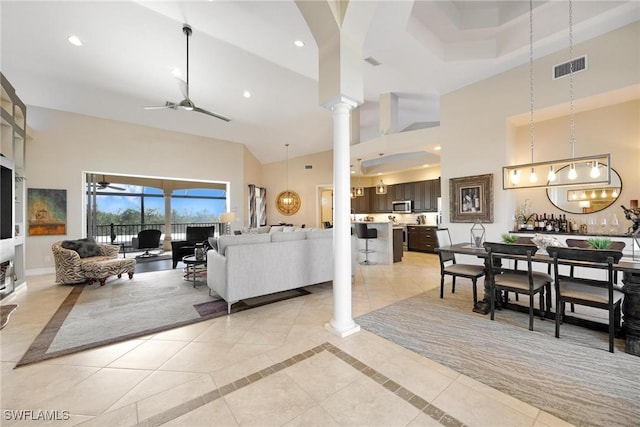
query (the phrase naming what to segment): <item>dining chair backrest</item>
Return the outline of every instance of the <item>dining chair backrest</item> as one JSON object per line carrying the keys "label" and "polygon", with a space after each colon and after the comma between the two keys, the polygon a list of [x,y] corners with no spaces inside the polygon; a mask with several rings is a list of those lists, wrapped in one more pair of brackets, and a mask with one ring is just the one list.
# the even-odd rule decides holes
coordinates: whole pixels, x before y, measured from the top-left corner
{"label": "dining chair backrest", "polygon": [[484,243],[485,250],[494,254],[498,254],[509,255],[518,256],[516,255],[524,256],[528,255],[532,256],[536,254],[538,248],[535,244],[513,243],[489,242]]}
{"label": "dining chair backrest", "polygon": [[548,254],[556,259],[572,261],[581,261],[606,264],[611,258],[611,263],[617,263],[622,257],[622,253],[620,250],[616,250],[606,249],[608,250],[573,247],[547,247]]}
{"label": "dining chair backrest", "polygon": [[[533,281],[532,274],[532,264],[531,257],[535,255],[538,249],[536,245],[532,244],[511,243],[491,242],[484,242],[483,246],[487,252],[492,266],[497,266],[502,264],[496,260],[504,258],[525,261],[527,264],[527,272],[529,276],[531,286]],[[494,274],[505,269],[499,268],[501,269],[491,269],[491,273]],[[514,262],[514,268],[508,270],[517,270],[517,266]]]}
{"label": "dining chair backrest", "polygon": [[[451,240],[450,234],[448,229],[437,229],[436,232],[437,243],[439,248],[452,245]],[[456,263],[455,256],[454,252],[438,252],[440,260],[441,265],[447,262],[451,262]]]}

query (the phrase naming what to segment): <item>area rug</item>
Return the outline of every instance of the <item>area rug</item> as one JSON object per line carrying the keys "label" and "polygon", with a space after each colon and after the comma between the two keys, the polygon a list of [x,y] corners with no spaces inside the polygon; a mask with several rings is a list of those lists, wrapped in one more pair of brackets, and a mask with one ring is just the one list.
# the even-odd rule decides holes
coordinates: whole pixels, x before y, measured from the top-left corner
{"label": "area rug", "polygon": [[11,314],[16,308],[17,310],[18,305],[14,304],[9,304],[1,306],[0,307],[0,329],[4,328],[8,322]]}
{"label": "area rug", "polygon": [[[209,295],[209,289],[204,283],[194,288],[192,282],[183,280],[181,269],[138,274],[131,280],[125,279],[109,281],[104,287],[97,284],[73,286],[70,293],[18,363],[16,367],[134,338],[151,334],[221,316],[227,315],[227,305],[225,301]],[[309,294],[303,288],[240,301],[232,306],[232,313],[299,296]]]}
{"label": "area rug", "polygon": [[426,357],[578,426],[637,426],[640,419],[640,358],[624,352],[623,340],[616,340],[616,353],[608,353],[607,334],[588,330],[572,325],[562,324],[560,340],[554,337],[554,321],[534,319],[534,331],[528,331],[528,314],[510,310],[497,311],[495,322],[484,315],[473,313],[471,291],[460,285],[454,294],[446,293],[444,300],[439,298],[439,287],[359,317],[355,320],[361,327]]}

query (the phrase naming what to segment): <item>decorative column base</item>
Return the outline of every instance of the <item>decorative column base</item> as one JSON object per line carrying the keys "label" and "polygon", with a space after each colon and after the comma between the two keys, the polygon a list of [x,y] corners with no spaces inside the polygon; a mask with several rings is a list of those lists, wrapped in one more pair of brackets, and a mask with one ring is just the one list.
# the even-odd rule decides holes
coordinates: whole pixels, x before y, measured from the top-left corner
{"label": "decorative column base", "polygon": [[348,327],[344,328],[339,328],[335,327],[332,323],[325,324],[325,329],[334,334],[342,338],[351,335],[360,331],[360,326],[355,323]]}

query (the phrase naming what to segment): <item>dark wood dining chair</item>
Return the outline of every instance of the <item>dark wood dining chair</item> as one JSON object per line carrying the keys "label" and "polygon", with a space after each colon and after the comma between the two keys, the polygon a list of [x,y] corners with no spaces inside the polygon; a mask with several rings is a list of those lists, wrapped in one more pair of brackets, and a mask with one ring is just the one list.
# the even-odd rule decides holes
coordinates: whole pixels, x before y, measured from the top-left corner
{"label": "dark wood dining chair", "polygon": [[[455,293],[456,277],[462,277],[472,280],[473,292],[473,302],[475,307],[477,300],[477,280],[485,275],[485,269],[484,265],[478,264],[463,264],[457,263],[454,252],[446,252],[438,251],[441,272],[440,289],[440,299],[444,298],[444,284],[445,276],[448,275],[452,277],[452,293]],[[437,244],[439,248],[447,246],[451,246],[451,238],[448,229],[436,229]]]}
{"label": "dark wood dining chair", "polygon": [[[622,292],[614,288],[613,280],[614,276],[613,264],[618,262],[622,256],[622,252],[613,250],[601,250],[570,247],[564,248],[554,247],[547,249],[549,255],[553,257],[554,275],[557,311],[556,315],[555,336],[559,339],[559,330],[564,314],[565,303],[578,304],[608,310],[609,351],[613,353],[615,332],[620,329]],[[559,274],[559,264],[569,262],[584,268],[606,270],[606,279],[578,278],[571,276],[564,276]]]}
{"label": "dark wood dining chair", "polygon": [[[543,320],[546,314],[545,303],[545,290],[550,288],[552,277],[546,273],[534,272],[532,266],[532,257],[537,251],[537,246],[530,244],[526,244],[490,242],[485,242],[484,245],[490,264],[494,267],[489,270],[490,292],[490,305],[491,321],[495,318],[496,291],[512,292],[529,295],[529,330],[533,330],[534,305],[533,301],[536,294],[539,295],[539,303],[541,316]],[[504,259],[510,259],[525,262],[527,266],[526,270],[518,270],[501,266]],[[547,292],[547,301],[552,297]]]}
{"label": "dark wood dining chair", "polygon": [[[568,247],[574,247],[586,249],[592,248],[588,240],[584,239],[566,239],[566,243]],[[626,243],[622,241],[612,241],[609,249],[612,250],[621,251],[626,247]],[[616,285],[618,281],[617,271],[614,271],[613,283]],[[570,266],[569,276],[574,277],[574,266]],[[574,304],[570,304],[570,308],[571,312],[575,312],[575,308]]]}

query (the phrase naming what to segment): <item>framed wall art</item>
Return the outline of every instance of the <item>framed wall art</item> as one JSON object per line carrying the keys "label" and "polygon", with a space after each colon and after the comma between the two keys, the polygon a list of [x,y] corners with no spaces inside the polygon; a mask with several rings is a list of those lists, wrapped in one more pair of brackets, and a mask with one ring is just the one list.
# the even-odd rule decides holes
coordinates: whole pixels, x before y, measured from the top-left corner
{"label": "framed wall art", "polygon": [[28,210],[28,233],[30,236],[45,235],[66,235],[67,210],[67,197],[66,190],[52,189],[39,189],[27,188]]}
{"label": "framed wall art", "polygon": [[467,222],[469,223],[479,221],[485,223],[493,223],[493,174],[487,174],[457,178],[451,178],[449,181],[450,203],[450,222]]}

